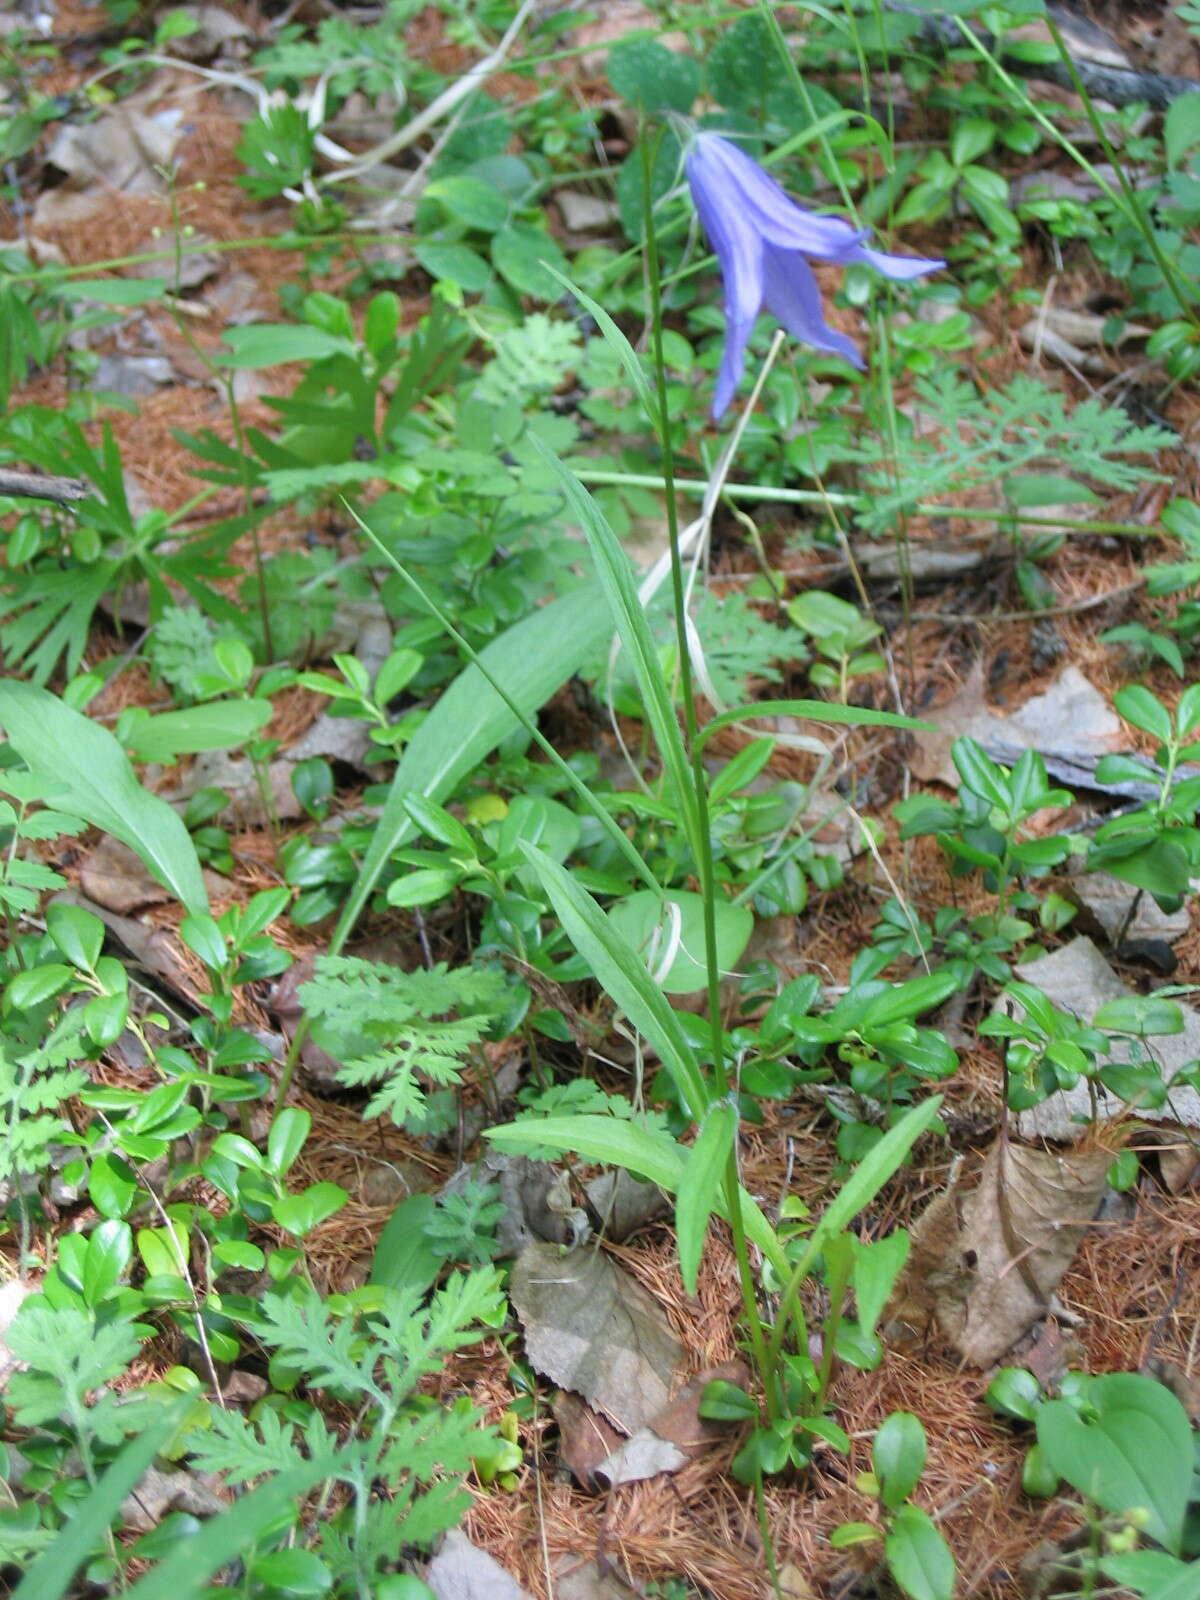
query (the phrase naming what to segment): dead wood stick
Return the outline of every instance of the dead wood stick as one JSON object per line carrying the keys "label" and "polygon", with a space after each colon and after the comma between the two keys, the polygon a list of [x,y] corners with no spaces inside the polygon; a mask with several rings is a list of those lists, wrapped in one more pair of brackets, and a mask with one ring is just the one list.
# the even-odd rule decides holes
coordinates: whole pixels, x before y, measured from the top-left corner
{"label": "dead wood stick", "polygon": [[85,497],[89,491],[87,485],[78,479],[50,475],[24,473],[0,468],[0,496],[22,497],[47,501],[61,505],[68,505]]}

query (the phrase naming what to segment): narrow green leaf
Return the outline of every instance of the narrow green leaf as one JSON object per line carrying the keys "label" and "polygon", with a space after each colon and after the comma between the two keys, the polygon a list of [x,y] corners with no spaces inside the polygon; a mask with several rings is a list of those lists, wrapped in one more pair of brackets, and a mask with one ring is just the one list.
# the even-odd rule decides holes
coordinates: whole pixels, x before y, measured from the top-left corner
{"label": "narrow green leaf", "polygon": [[[541,707],[609,637],[612,624],[602,598],[588,587],[559,598],[521,621],[480,653],[479,665],[466,668],[440,698],[405,749],[358,876],[338,923],[329,949],[339,952],[394,852],[418,832],[405,803],[415,793],[438,801],[447,797],[466,774],[476,769],[493,749]],[[504,688],[513,708],[488,681],[485,672]]]}
{"label": "narrow green leaf", "polygon": [[533,442],[550,470],[557,478],[572,514],[584,531],[597,565],[597,572],[622,643],[634,670],[646,715],[678,815],[686,831],[695,861],[703,859],[691,770],[674,706],[673,697],[639,596],[636,578],[628,557],[594,499],[562,462],[535,438]]}
{"label": "narrow green leaf", "polygon": [[522,843],[522,849],[535,868],[568,937],[587,962],[603,989],[651,1044],[676,1083],[693,1118],[700,1122],[711,1099],[699,1066],[676,1013],[650,975],[640,956],[631,948],[593,898],[560,865],[534,846]]}
{"label": "narrow green leaf", "polygon": [[709,1218],[719,1199],[722,1175],[728,1163],[738,1123],[737,1108],[727,1100],[710,1107],[696,1140],[686,1159],[677,1192],[676,1210],[677,1252],[685,1290],[690,1296],[696,1292],[698,1274]]}
{"label": "narrow green leaf", "polygon": [[[581,1114],[531,1119],[485,1130],[485,1136],[502,1149],[518,1152],[539,1147],[577,1153],[586,1160],[618,1166],[643,1177],[671,1193],[677,1192],[687,1153],[665,1132],[647,1129],[610,1116]],[[739,1187],[741,1216],[747,1239],[765,1254],[781,1277],[786,1275],[789,1265],[772,1226],[752,1197]],[[714,1208],[727,1219],[728,1213],[723,1193]]]}
{"label": "narrow green leaf", "polygon": [[58,1600],[66,1593],[77,1570],[101,1544],[106,1531],[123,1502],[152,1463],[155,1454],[166,1443],[181,1420],[190,1402],[174,1403],[123,1448],[87,1497],[73,1507],[69,1521],[60,1531],[52,1544],[32,1562],[11,1600]]}
{"label": "narrow green leaf", "polygon": [[937,732],[937,723],[884,711],[817,700],[796,699],[761,701],[722,712],[706,724],[700,735],[701,743],[718,731],[733,724],[785,716],[802,718],[833,725],[890,727],[927,732]]}
{"label": "narrow green leaf", "polygon": [[858,1213],[866,1207],[903,1162],[917,1140],[936,1120],[943,1096],[935,1095],[910,1109],[889,1129],[852,1172],[818,1221],[800,1258],[788,1267],[788,1297],[804,1279],[828,1240],[843,1232]]}
{"label": "narrow green leaf", "polygon": [[[228,1511],[208,1520],[194,1536],[180,1544],[168,1558],[126,1592],[126,1600],[178,1600],[181,1595],[198,1594],[201,1583],[252,1546],[258,1534],[290,1510],[298,1515],[298,1504],[305,1493],[322,1479],[337,1475],[337,1462],[329,1457],[277,1475],[237,1501]],[[37,1592],[36,1600],[50,1600]],[[32,1591],[27,1600],[36,1599]]]}
{"label": "narrow green leaf", "polygon": [[617,352],[643,408],[646,418],[657,434],[659,430],[659,413],[656,398],[650,387],[645,367],[627,337],[604,308],[562,273],[547,263],[545,268],[588,312],[595,321],[607,343]]}

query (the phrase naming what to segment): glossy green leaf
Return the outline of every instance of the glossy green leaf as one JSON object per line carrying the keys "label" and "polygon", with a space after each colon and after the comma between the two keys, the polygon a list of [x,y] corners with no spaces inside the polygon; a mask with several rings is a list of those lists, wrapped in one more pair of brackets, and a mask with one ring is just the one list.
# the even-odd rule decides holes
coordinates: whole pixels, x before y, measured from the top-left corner
{"label": "glossy green leaf", "polygon": [[890,1510],[896,1510],[916,1486],[924,1469],[927,1453],[927,1442],[924,1430],[918,1418],[912,1412],[898,1411],[890,1414],[877,1430],[872,1451],[872,1468],[879,1485],[881,1501]]}

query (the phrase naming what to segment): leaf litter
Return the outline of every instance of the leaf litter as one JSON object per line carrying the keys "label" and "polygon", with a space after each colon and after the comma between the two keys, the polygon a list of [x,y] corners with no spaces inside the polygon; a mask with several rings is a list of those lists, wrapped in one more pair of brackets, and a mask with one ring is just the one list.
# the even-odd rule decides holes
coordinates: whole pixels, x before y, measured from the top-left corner
{"label": "leaf litter", "polygon": [[[1052,1152],[996,1142],[989,1152],[975,1190],[954,1207],[954,1244],[973,1283],[957,1303],[961,1312],[943,1312],[960,1342],[956,1344],[934,1309],[938,1330],[967,1361],[963,1345],[977,1358],[1026,1317],[1032,1305],[1052,1307],[1056,1287],[1089,1315],[1090,1358],[1097,1363],[1107,1359],[1102,1334],[1111,1341],[1123,1315],[1126,1329],[1138,1325],[1127,1309],[1134,1301],[1105,1278],[1102,1262],[1106,1242],[1099,1230],[1089,1230],[1086,1202],[1095,1187],[1095,1167],[1105,1152]],[[761,1551],[754,1548],[752,1519],[737,1492],[713,1484],[713,1469],[721,1470],[721,1459],[682,1469],[676,1489],[664,1491],[663,1483],[614,1487],[605,1513],[615,1541],[641,1559],[645,1569],[663,1570],[664,1560],[702,1582],[718,1569],[718,1561],[731,1561],[731,1572],[722,1564],[722,1596],[761,1595]],[[897,1371],[863,1377],[844,1374],[838,1394],[848,1425],[869,1428],[887,1408],[901,1403],[918,1408],[935,1440],[928,1477],[940,1505],[949,1489],[961,1492],[964,1467],[955,1475],[938,1445],[962,1437],[964,1417],[987,1452],[985,1466],[993,1475],[966,1509],[985,1537],[1001,1495],[995,1491],[996,1480],[1005,1485],[1009,1508],[1013,1500],[1011,1455],[1007,1461],[978,1404],[979,1384],[932,1365],[920,1374],[905,1365],[906,1386],[896,1390]],[[656,1281],[639,1318],[630,1313],[631,1298],[624,1285],[612,1291],[618,1325],[632,1331],[618,1339],[612,1365],[622,1372],[630,1361],[650,1393],[664,1380],[669,1390],[682,1371],[695,1370],[700,1354],[711,1354],[686,1315],[674,1321],[688,1336],[676,1344],[666,1379],[653,1363],[647,1364],[657,1379],[651,1382],[640,1365],[642,1340],[657,1341],[647,1330],[669,1326],[662,1311],[677,1292],[667,1262],[646,1274]],[[1192,1202],[1183,1196],[1175,1209],[1160,1210],[1125,1234],[1124,1250],[1140,1249],[1142,1264],[1137,1292],[1143,1304],[1161,1306],[1161,1271],[1156,1275],[1151,1264],[1162,1257],[1164,1238],[1174,1241],[1181,1272],[1190,1259],[1180,1241]],[[805,1523],[813,1499],[824,1495],[834,1515],[851,1515],[852,1495],[842,1486],[816,1473],[808,1506],[787,1503],[785,1494],[773,1485],[767,1491],[768,1506],[782,1533],[803,1556],[790,1570],[817,1571],[815,1535]],[[525,1591],[495,1563],[476,1565],[464,1558],[461,1536],[451,1535],[451,1549],[458,1548],[459,1568],[446,1600],[474,1593],[524,1595]],[[346,1239],[355,1229],[369,1238],[372,1220],[366,1212],[355,1212],[314,1240],[314,1254],[333,1283],[347,1270]],[[581,1522],[566,1495],[553,1487],[546,1529],[551,1543],[568,1539],[576,1552],[596,1543],[593,1521]],[[338,1108],[326,1106],[324,1131],[331,1144],[318,1164],[335,1163],[344,1174],[347,1160],[361,1161],[356,1145],[362,1130],[352,1119],[338,1121]],[[497,1498],[477,1504],[469,1525],[492,1531],[491,1548],[503,1549],[512,1542],[513,1528],[499,1530],[494,1523],[509,1510]],[[720,1316],[728,1320],[737,1296],[729,1294],[729,1261],[719,1246],[705,1269],[715,1287],[725,1286],[717,1296]],[[571,1314],[539,1308],[552,1325],[557,1319],[568,1326],[551,1360],[559,1363],[562,1347],[581,1335],[571,1329]],[[604,1373],[607,1330],[591,1333],[592,1365]],[[912,1196],[901,1193],[893,1202],[893,1221],[910,1214]],[[921,1172],[918,1182],[935,1188],[945,1176],[935,1166]],[[986,1573],[967,1569],[963,1575],[967,1592],[988,1578]],[[464,1588],[467,1572],[482,1572],[490,1588]],[[1175,1334],[1188,1309],[1182,1301],[1169,1318]],[[1072,1280],[1072,1261],[1078,1252],[1089,1272]],[[662,1427],[662,1409],[640,1425],[646,1429]],[[994,1250],[991,1258],[979,1249],[990,1228]],[[1107,1351],[1107,1358],[1129,1364],[1129,1351]],[[354,1153],[349,1156],[331,1153],[339,1137]],[[537,1270],[548,1271],[563,1258],[555,1251],[555,1262],[543,1261]],[[818,1204],[822,1188],[819,1174],[811,1193]],[[946,1392],[941,1399],[929,1392],[931,1380]],[[1027,1290],[1024,1303],[1011,1287],[1015,1283]],[[779,1172],[775,1172],[770,1192],[779,1193]],[[978,1472],[979,1449],[971,1457],[971,1469]],[[687,1515],[678,1515],[678,1496],[682,1495]],[[528,1561],[513,1562],[513,1570],[528,1570]],[[552,1328],[546,1337],[553,1353],[556,1336]],[[737,1552],[747,1556],[739,1576]],[[1001,718],[1007,732],[1012,733],[1012,719]],[[586,1377],[592,1370],[586,1358],[581,1365]],[[810,1176],[797,1173],[797,1189]],[[608,1260],[591,1245],[593,1258]],[[860,1451],[850,1465],[862,1467]],[[1070,721],[1070,707],[1062,706],[1064,718]]]}

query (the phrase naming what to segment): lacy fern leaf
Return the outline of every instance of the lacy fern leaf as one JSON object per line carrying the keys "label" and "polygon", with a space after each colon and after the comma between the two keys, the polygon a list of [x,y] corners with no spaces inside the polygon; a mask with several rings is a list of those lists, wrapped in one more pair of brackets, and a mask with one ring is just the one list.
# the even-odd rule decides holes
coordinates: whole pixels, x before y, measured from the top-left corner
{"label": "lacy fern leaf", "polygon": [[470,967],[450,970],[443,964],[427,971],[404,972],[353,957],[320,958],[314,978],[300,987],[300,995],[318,1043],[343,1064],[337,1078],[348,1087],[378,1086],[364,1113],[369,1116],[387,1115],[398,1124],[421,1112],[425,1083],[441,1086],[456,1084],[468,1051],[478,1044],[507,1004],[505,976],[496,968]]}

